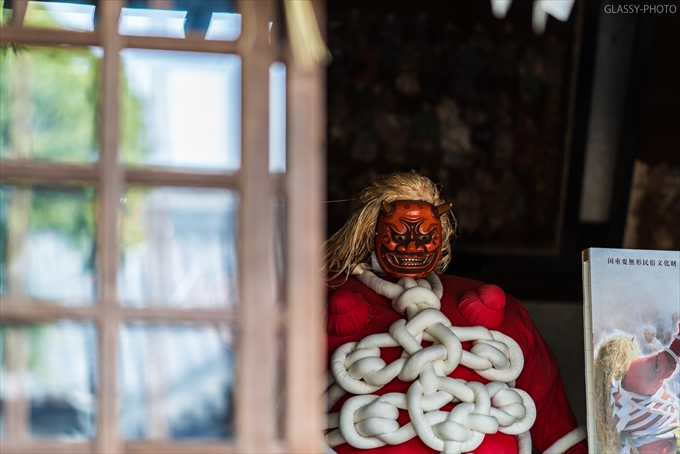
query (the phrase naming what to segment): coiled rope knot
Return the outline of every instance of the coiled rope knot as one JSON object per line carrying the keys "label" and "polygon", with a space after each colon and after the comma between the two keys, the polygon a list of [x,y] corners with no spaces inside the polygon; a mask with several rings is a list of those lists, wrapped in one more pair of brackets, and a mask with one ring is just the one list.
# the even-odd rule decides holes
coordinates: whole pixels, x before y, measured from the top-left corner
{"label": "coiled rope knot", "polygon": [[[418,436],[431,448],[442,452],[453,453],[467,452],[476,449],[484,439],[484,435],[500,432],[512,435],[524,434],[533,424],[536,414],[531,398],[523,391],[509,388],[504,383],[492,382],[487,385],[439,376],[440,387],[447,390],[424,396],[419,380],[413,383],[406,394],[390,393],[382,396],[368,395],[355,396],[345,402],[337,419],[331,426],[340,428],[326,435],[327,442],[332,446],[347,442],[360,449],[373,449],[387,444],[396,445]],[[408,410],[411,422],[401,427],[397,421],[399,414],[398,408]],[[438,410],[451,401],[460,403],[449,412]]]}
{"label": "coiled rope knot", "polygon": [[[524,391],[510,388],[506,383],[513,383],[522,371],[524,360],[520,347],[513,339],[499,332],[480,327],[454,327],[445,315],[439,311],[443,288],[437,276],[433,274],[424,279],[403,278],[396,284],[382,280],[369,271],[365,271],[357,278],[376,292],[390,298],[394,309],[407,315],[408,321],[401,319],[391,325],[388,333],[370,335],[360,341],[342,345],[331,356],[331,370],[334,383],[327,394],[330,409],[347,392],[358,394],[345,402],[339,415],[329,414],[329,428],[340,427],[326,435],[327,443],[333,447],[346,441],[356,448],[370,449],[388,444],[399,444],[417,436],[433,449],[448,453],[469,452],[480,445],[486,434],[499,432],[526,436],[536,417],[535,404]],[[447,377],[461,364],[476,371],[478,375],[490,381],[487,385]],[[380,396],[370,395],[397,377],[404,382],[413,382],[406,394],[391,393]],[[380,357],[380,348],[401,346],[404,351],[400,358],[388,364]],[[408,410],[411,422],[402,427],[397,423],[398,409]],[[461,402],[450,412],[440,411],[449,402]],[[461,342],[472,341],[471,351],[463,351]],[[422,341],[432,342],[432,346],[422,347]]]}

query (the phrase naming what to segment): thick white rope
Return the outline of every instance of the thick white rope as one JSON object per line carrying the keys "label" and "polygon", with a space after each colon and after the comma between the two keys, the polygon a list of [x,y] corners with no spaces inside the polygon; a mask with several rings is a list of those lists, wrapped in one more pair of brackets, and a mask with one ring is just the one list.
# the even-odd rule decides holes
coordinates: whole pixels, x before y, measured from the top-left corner
{"label": "thick white rope", "polygon": [[[481,444],[485,435],[500,432],[517,436],[520,452],[532,452],[529,431],[536,418],[536,407],[526,392],[510,387],[523,369],[524,359],[519,345],[507,335],[481,327],[454,327],[440,310],[443,287],[435,273],[418,280],[403,278],[396,284],[383,280],[364,267],[358,267],[354,273],[359,280],[377,293],[390,299],[395,310],[407,316],[408,321],[401,319],[391,325],[388,333],[370,335],[358,342],[347,343],[338,348],[331,357],[331,371],[334,382],[327,394],[330,409],[346,391],[356,395],[344,403],[338,416],[329,415],[328,428],[339,428],[326,434],[326,442],[332,447],[346,442],[359,449],[373,449],[381,446],[401,444],[417,436],[432,449],[446,453],[470,452]],[[468,367],[490,382],[486,385],[448,377],[460,364]],[[394,393],[377,396],[372,394],[397,377],[404,382],[413,382],[406,394]],[[388,364],[380,357],[380,349],[398,346],[404,349],[402,357]],[[397,421],[399,409],[408,410],[411,422],[401,427]],[[461,402],[450,413],[439,410],[449,402]],[[471,351],[462,351],[461,342],[472,341]],[[434,342],[430,347],[422,347],[422,341]]]}
{"label": "thick white rope", "polygon": [[563,453],[580,442],[586,439],[587,435],[586,426],[580,426],[578,427],[559,439],[543,452],[543,454],[559,454]]}

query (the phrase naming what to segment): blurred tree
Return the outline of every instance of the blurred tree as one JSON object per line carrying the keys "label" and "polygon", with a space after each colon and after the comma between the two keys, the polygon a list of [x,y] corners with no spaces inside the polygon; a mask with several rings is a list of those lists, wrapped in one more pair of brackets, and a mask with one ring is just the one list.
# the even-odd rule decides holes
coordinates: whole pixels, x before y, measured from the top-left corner
{"label": "blurred tree", "polygon": [[[58,47],[20,47],[9,44],[0,48],[0,158],[18,157],[16,147],[17,142],[29,140],[28,157],[42,160],[68,162],[94,162],[98,156],[97,144],[100,92],[101,50],[96,48]],[[125,157],[137,163],[148,150],[142,142],[141,102],[130,91],[127,79],[123,73],[121,79],[121,108],[128,114],[121,117],[120,148]],[[17,116],[10,114],[22,101],[27,103],[30,110],[30,119],[25,119],[26,115]],[[42,14],[31,21],[31,26],[42,27],[55,26],[54,22],[42,23],[49,20],[49,14]],[[12,138],[11,122],[26,121],[24,128],[17,128],[15,133],[26,137]]]}
{"label": "blurred tree", "polygon": [[[101,65],[101,49],[84,47],[34,47],[18,46],[10,43],[0,46],[0,158],[23,159],[77,163],[95,162],[98,158],[99,116]],[[68,238],[81,250],[89,248],[94,252],[96,233],[95,229],[96,195],[94,188],[68,190],[63,192],[37,188],[31,191],[18,190],[5,187],[0,190],[0,293],[7,291],[7,266],[21,256],[26,233],[30,230],[47,229],[61,233]],[[143,142],[141,102],[130,90],[127,78],[123,72],[121,76],[121,110],[127,113],[120,118],[120,151],[130,162],[141,162],[148,149]],[[31,26],[45,28],[62,28],[42,5],[35,5],[34,9],[42,13],[25,19]],[[16,286],[21,287],[21,281],[18,275]],[[94,267],[94,255],[88,266]],[[3,10],[3,19],[7,14],[7,10]]]}

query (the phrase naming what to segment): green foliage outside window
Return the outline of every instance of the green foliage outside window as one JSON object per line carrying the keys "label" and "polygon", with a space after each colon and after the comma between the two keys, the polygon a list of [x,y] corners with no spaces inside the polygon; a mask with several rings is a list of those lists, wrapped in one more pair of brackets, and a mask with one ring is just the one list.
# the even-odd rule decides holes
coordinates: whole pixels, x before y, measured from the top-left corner
{"label": "green foliage outside window", "polygon": [[[102,50],[97,48],[62,46],[43,47],[16,45],[9,43],[0,46],[0,158],[72,163],[93,163],[99,159],[100,116],[102,60]],[[17,202],[11,201],[18,188],[5,187],[0,189],[0,291],[6,287],[6,266],[13,260],[8,255],[8,243],[24,236],[17,233],[44,229],[65,235],[78,249],[93,251],[96,241],[95,219],[97,202],[94,188],[55,192],[49,189],[35,188]],[[131,92],[125,73],[121,69],[120,84],[120,110],[126,114],[120,117],[120,151],[126,162],[141,162],[150,149],[143,143],[142,102]],[[60,28],[41,5],[33,5],[44,14],[27,16],[24,23],[33,27]],[[27,220],[21,224],[12,226],[12,218]],[[1,10],[3,23],[9,15],[9,10]],[[87,267],[95,267],[93,259]],[[127,242],[123,239],[121,243],[125,247]]]}

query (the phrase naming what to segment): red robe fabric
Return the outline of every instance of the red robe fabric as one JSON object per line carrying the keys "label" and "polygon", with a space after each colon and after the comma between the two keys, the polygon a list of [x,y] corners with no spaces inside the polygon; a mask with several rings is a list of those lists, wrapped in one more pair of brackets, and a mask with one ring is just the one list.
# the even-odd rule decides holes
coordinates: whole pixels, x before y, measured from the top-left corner
{"label": "red robe fabric", "polygon": [[[533,445],[541,452],[563,436],[578,426],[567,399],[555,356],[540,335],[523,306],[512,296],[505,294],[504,316],[500,326],[490,328],[508,335],[518,343],[524,355],[524,368],[516,383],[516,387],[526,391],[535,402],[537,411],[536,421],[530,431]],[[371,334],[388,332],[389,327],[394,321],[405,317],[393,310],[388,299],[377,294],[351,276],[345,283],[339,285],[342,280],[332,282],[329,291],[329,311],[328,358],[339,347],[348,342],[358,341]],[[484,284],[478,281],[453,276],[443,275],[441,279],[444,289],[440,309],[455,326],[476,326],[485,318],[476,311],[473,318],[469,306],[465,312],[468,317],[475,319],[475,325],[467,321],[458,309],[458,303],[465,292],[477,292]],[[345,443],[334,448],[339,454],[364,452],[379,453],[430,453],[435,452],[416,437],[398,446],[386,446],[372,450],[357,449]],[[518,452],[515,436],[497,433],[485,436],[483,443],[473,452],[493,454]],[[458,366],[450,376],[484,384],[489,382],[464,366]],[[410,385],[396,378],[373,394],[380,395],[392,392],[406,393]],[[402,348],[381,348],[381,356],[388,364],[399,358]],[[582,442],[566,451],[570,454],[587,453],[586,443]],[[410,421],[406,411],[400,411],[399,422],[402,426]],[[333,407],[332,412],[338,412],[345,401],[353,395],[348,394]],[[345,317],[354,328],[337,330]],[[500,322],[497,313],[493,312],[487,318],[492,324]],[[463,342],[463,350],[470,350],[471,342]],[[341,290],[348,291],[340,298],[333,294]],[[482,298],[488,292],[489,286],[482,287]],[[450,410],[454,404],[448,404],[442,410]],[[357,324],[356,320],[367,320],[362,324]],[[357,311],[359,316],[352,316],[352,311]],[[469,293],[464,300],[471,299]]]}

